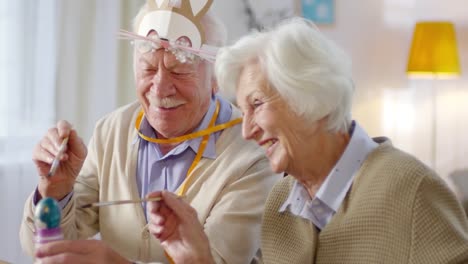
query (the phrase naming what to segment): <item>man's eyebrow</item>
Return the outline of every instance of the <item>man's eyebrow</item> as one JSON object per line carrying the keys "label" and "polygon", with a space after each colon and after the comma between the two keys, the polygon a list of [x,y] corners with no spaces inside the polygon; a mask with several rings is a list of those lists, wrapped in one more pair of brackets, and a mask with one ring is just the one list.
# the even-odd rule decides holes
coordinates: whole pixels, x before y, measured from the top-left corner
{"label": "man's eyebrow", "polygon": [[171,71],[172,70],[175,68],[185,67],[184,63],[180,63],[177,58],[173,58],[169,60],[168,65],[166,65],[166,55],[165,53],[163,58],[164,62],[164,66],[166,69]]}

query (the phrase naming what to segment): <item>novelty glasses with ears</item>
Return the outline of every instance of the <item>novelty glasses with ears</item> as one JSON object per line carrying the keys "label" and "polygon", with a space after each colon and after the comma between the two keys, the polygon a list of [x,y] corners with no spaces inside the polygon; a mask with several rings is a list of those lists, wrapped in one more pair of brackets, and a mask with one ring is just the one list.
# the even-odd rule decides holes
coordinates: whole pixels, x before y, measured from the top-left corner
{"label": "novelty glasses with ears", "polygon": [[199,58],[203,59],[209,62],[214,63],[216,56],[218,48],[213,46],[205,45],[200,49],[193,48],[190,44],[190,39],[182,37],[175,41],[171,41],[164,39],[160,38],[156,35],[152,35],[147,37],[136,34],[135,33],[123,30],[120,30],[118,35],[120,39],[128,40],[132,40],[137,50],[142,54],[155,51],[162,48],[174,54],[177,60],[183,63],[193,63]]}

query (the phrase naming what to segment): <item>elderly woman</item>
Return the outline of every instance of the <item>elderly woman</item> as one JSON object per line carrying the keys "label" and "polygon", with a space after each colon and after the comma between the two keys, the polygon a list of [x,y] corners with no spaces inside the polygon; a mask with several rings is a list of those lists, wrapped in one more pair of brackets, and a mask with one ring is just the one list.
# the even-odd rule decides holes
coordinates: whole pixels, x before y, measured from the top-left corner
{"label": "elderly woman", "polygon": [[[350,61],[340,49],[322,35],[312,23],[296,18],[283,23],[273,30],[244,37],[232,46],[223,49],[217,59],[216,68],[219,86],[227,92],[235,92],[238,104],[243,112],[243,135],[245,139],[254,140],[263,147],[274,171],[288,173],[270,192],[264,213],[261,237],[264,263],[468,263],[468,222],[462,208],[454,195],[434,172],[415,158],[397,149],[385,138],[370,138],[359,124],[351,119],[351,104],[354,87],[351,77]],[[162,243],[167,253],[178,263],[198,262],[207,263],[211,262],[207,239],[195,217],[194,210],[171,193],[162,192],[162,201],[150,205],[150,230]]]}

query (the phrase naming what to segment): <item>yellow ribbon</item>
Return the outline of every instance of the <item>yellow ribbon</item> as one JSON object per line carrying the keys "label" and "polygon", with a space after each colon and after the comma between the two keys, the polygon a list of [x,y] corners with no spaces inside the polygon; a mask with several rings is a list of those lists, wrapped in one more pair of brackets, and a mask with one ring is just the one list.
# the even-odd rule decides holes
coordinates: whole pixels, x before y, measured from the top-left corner
{"label": "yellow ribbon", "polygon": [[203,138],[201,142],[197,153],[187,173],[186,178],[182,184],[180,189],[178,193],[181,196],[185,194],[187,187],[191,180],[191,174],[194,169],[201,159],[207,145],[210,134],[220,131],[226,128],[231,127],[243,121],[241,117],[222,124],[214,126],[214,125],[219,113],[220,105],[219,101],[216,101],[216,107],[215,112],[212,117],[208,126],[207,129],[202,130],[192,133],[174,138],[165,139],[161,139],[149,137],[140,132],[140,128],[144,113],[142,109],[138,115],[135,123],[135,127],[137,130],[140,137],[147,141],[159,144],[169,144],[181,142],[203,136]]}
{"label": "yellow ribbon", "polygon": [[[204,135],[199,147],[198,151],[187,173],[186,179],[183,182],[178,193],[179,197],[185,194],[188,185],[191,180],[193,175],[191,173],[194,169],[201,159],[201,157],[204,152],[208,142],[210,134],[205,134],[207,135]],[[218,100],[217,102],[215,112],[206,130],[208,130],[213,127],[219,113],[219,108],[220,106]]]}
{"label": "yellow ribbon", "polygon": [[[203,137],[196,155],[187,173],[186,178],[181,185],[178,194],[179,196],[183,196],[192,180],[192,172],[195,168],[201,159],[202,155],[206,148],[209,138],[210,134],[220,131],[226,128],[231,127],[243,121],[241,117],[230,121],[226,123],[215,126],[214,125],[219,113],[220,104],[219,101],[216,101],[216,107],[215,112],[212,117],[208,126],[207,129],[202,130],[192,133],[174,138],[166,139],[161,139],[149,137],[140,132],[140,128],[144,113],[142,109],[138,115],[135,123],[135,127],[137,130],[140,137],[149,142],[160,144],[168,144],[177,143],[196,138]],[[171,264],[175,262],[173,260],[165,250],[165,254]]]}
{"label": "yellow ribbon", "polygon": [[[238,118],[225,123],[210,127],[204,130],[202,130],[192,133],[174,138],[166,139],[162,139],[154,138],[146,136],[139,131],[139,128],[141,124],[142,119],[144,115],[143,111],[141,110],[138,115],[135,123],[135,127],[137,130],[139,136],[147,141],[154,143],[161,144],[168,144],[177,143],[211,134],[224,129],[235,125],[242,122],[242,118]],[[214,115],[215,121],[218,114]],[[217,101],[217,110],[218,108],[219,104]]]}

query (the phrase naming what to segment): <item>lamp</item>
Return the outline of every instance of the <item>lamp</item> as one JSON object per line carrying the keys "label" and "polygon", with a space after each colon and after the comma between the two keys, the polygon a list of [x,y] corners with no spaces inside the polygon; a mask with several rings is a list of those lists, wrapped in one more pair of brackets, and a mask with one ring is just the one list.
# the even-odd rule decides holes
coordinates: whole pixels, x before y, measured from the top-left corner
{"label": "lamp", "polygon": [[458,57],[454,27],[452,23],[448,22],[418,22],[415,27],[407,68],[407,74],[412,77],[448,77],[459,76],[461,72]]}
{"label": "lamp", "polygon": [[[407,67],[407,75],[412,78],[430,78],[434,80],[458,77],[461,73],[457,49],[454,26],[449,22],[418,22],[415,27]],[[432,90],[432,116],[433,120],[432,125],[432,152],[431,158],[433,169],[436,170],[436,162],[437,106],[437,96],[435,87],[433,85]]]}

